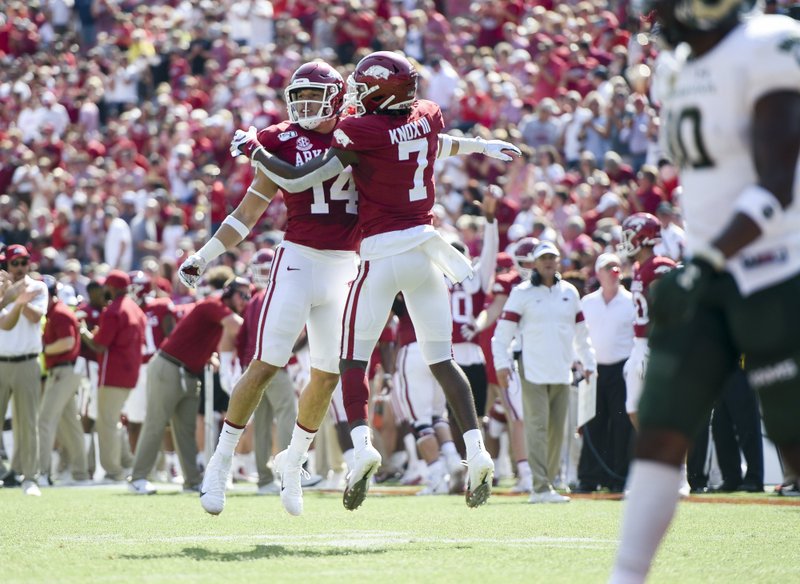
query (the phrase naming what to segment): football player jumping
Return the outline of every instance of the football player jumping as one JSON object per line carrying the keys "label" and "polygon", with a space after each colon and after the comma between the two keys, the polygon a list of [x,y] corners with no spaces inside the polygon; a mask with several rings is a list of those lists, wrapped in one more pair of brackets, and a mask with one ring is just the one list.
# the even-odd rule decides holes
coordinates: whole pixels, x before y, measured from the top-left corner
{"label": "football player jumping", "polygon": [[254,129],[236,132],[231,148],[248,155],[265,174],[287,191],[301,191],[338,175],[349,165],[360,196],[359,220],[363,238],[360,248],[362,262],[348,298],[343,320],[340,368],[345,405],[355,449],[355,467],[350,474],[343,501],[346,509],[355,509],[364,501],[370,480],[382,460],[372,444],[367,419],[368,386],[365,373],[367,362],[398,292],[403,291],[427,363],[444,390],[464,434],[469,477],[467,504],[474,507],[488,500],[494,465],[484,449],[468,381],[451,357],[452,322],[444,274],[457,283],[472,273],[469,262],[437,234],[431,223],[434,198],[433,167],[436,157],[459,153],[484,153],[507,161],[520,150],[504,142],[453,138],[442,133],[444,125],[440,108],[432,102],[416,99],[417,73],[409,61],[395,52],[376,52],[360,60],[348,81],[348,102],[355,114],[338,122],[329,151],[302,166],[289,165],[260,144]]}

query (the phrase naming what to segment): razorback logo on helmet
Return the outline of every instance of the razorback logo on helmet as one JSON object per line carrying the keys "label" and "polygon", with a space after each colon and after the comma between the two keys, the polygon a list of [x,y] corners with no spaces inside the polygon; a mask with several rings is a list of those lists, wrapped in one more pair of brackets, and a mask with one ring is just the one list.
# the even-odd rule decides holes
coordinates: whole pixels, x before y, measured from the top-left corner
{"label": "razorback logo on helmet", "polygon": [[618,251],[629,257],[633,257],[640,251],[643,246],[655,246],[661,239],[661,221],[651,214],[641,212],[630,216],[623,221],[622,226],[622,241],[618,246]]}
{"label": "razorback logo on helmet", "polygon": [[280,133],[278,136],[279,141],[284,142],[296,137],[298,135],[297,132],[292,130],[293,131],[288,131]]}
{"label": "razorback logo on helmet", "polygon": [[363,76],[373,77],[381,79],[386,79],[388,80],[391,75],[391,71],[388,69],[380,65],[372,65],[363,72]]}
{"label": "razorback logo on helmet", "polygon": [[341,129],[336,129],[333,135],[334,139],[343,147],[346,147],[353,143],[353,142],[348,135],[344,133]]}

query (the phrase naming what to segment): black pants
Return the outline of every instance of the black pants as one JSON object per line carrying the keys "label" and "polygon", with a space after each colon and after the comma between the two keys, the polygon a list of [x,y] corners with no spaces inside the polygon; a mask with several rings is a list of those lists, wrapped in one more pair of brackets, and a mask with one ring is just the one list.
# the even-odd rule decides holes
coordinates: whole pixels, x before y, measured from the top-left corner
{"label": "black pants", "polygon": [[[714,411],[712,419],[712,430],[718,461],[724,482],[728,486],[735,488],[744,482],[759,486],[763,485],[764,470],[763,447],[759,409],[755,394],[749,384],[745,373],[740,370],[731,377]],[[746,475],[742,479],[741,460],[742,453],[747,463]]]}
{"label": "black pants", "polygon": [[582,485],[592,487],[599,485],[606,486],[613,490],[622,490],[626,479],[631,455],[633,428],[625,408],[626,388],[623,373],[624,361],[609,365],[598,365],[597,377],[596,414],[583,428],[583,444],[578,466],[578,479]]}

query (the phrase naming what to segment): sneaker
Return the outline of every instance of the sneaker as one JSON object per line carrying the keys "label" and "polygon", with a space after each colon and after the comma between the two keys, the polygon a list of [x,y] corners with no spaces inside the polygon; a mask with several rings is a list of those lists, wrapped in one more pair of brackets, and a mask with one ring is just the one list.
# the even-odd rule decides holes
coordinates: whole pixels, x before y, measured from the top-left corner
{"label": "sneaker", "polygon": [[515,486],[509,491],[513,494],[532,493],[532,477],[533,476],[529,475],[524,477],[519,478]]}
{"label": "sneaker", "polygon": [[129,492],[139,495],[151,495],[156,493],[156,490],[152,484],[148,480],[144,479],[138,479],[129,483],[128,488]]}
{"label": "sneaker", "polygon": [[26,495],[39,497],[41,496],[41,492],[36,482],[32,480],[24,480],[21,485],[23,493]]}
{"label": "sneaker", "polygon": [[210,514],[217,515],[223,511],[225,503],[225,491],[229,478],[232,461],[232,456],[223,456],[216,451],[208,462],[204,476],[200,492],[200,499],[203,509]]}
{"label": "sneaker", "polygon": [[299,461],[290,461],[288,451],[284,450],[277,454],[274,461],[274,467],[280,478],[280,495],[282,504],[284,508],[290,515],[297,516],[303,514],[303,497],[302,480],[311,476],[302,466],[308,455],[303,456]]}
{"label": "sneaker", "polygon": [[416,493],[417,496],[448,495],[450,490],[449,485],[449,474],[436,477],[431,477],[431,480],[425,485],[423,489]]}
{"label": "sneaker", "polygon": [[481,450],[472,457],[467,463],[468,481],[466,493],[466,505],[471,508],[477,507],[487,502],[491,494],[492,483],[494,474],[494,465],[491,456],[485,450]]}
{"label": "sneaker", "polygon": [[777,495],[782,496],[796,497],[800,496],[800,486],[797,481],[789,480],[774,488]]}
{"label": "sneaker", "polygon": [[258,487],[257,492],[258,495],[278,495],[281,491],[280,486],[278,482],[273,481],[267,484]]}
{"label": "sneaker", "polygon": [[544,503],[565,503],[570,502],[571,498],[561,495],[552,489],[541,493],[532,493],[528,502],[533,504]]}
{"label": "sneaker", "polygon": [[343,504],[345,508],[352,511],[358,508],[365,500],[369,487],[371,478],[377,471],[381,463],[381,454],[371,445],[367,445],[366,447],[356,452],[354,460],[354,467],[349,474],[343,497]]}
{"label": "sneaker", "polygon": [[40,474],[37,479],[37,483],[39,487],[44,488],[49,487],[53,485],[52,481],[48,475]]}

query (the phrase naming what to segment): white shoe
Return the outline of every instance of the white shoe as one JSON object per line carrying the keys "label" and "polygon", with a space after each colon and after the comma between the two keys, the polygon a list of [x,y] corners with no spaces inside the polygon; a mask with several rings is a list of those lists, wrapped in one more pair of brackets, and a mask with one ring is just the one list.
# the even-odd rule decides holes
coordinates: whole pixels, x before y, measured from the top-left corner
{"label": "white shoe", "polygon": [[424,481],[423,471],[425,467],[424,461],[418,461],[415,463],[410,463],[400,479],[400,484],[405,486],[422,484]]}
{"label": "white shoe", "polygon": [[354,458],[354,466],[349,474],[343,497],[343,504],[345,508],[352,511],[356,509],[362,504],[366,497],[372,477],[377,471],[381,463],[381,455],[370,443],[364,448],[356,451]]}
{"label": "white shoe", "polygon": [[467,506],[473,508],[486,503],[490,496],[494,471],[494,465],[491,456],[485,450],[481,450],[472,457],[467,463],[468,482],[466,493],[466,500]]}
{"label": "white shoe", "polygon": [[257,490],[257,494],[262,495],[278,495],[280,492],[280,484],[274,481],[273,482],[260,486]]}
{"label": "white shoe", "polygon": [[41,496],[41,492],[36,482],[32,480],[24,480],[21,486],[22,490],[25,495],[40,497]]}
{"label": "white shoe", "polygon": [[225,492],[229,479],[232,462],[232,456],[224,456],[215,451],[209,462],[205,471],[204,477],[200,491],[200,499],[203,509],[210,514],[217,515],[223,511],[225,503]]}
{"label": "white shoe", "polygon": [[528,474],[528,476],[520,478],[510,492],[514,494],[528,493],[532,493],[532,476]]}
{"label": "white shoe", "polygon": [[38,486],[42,488],[46,488],[52,486],[52,484],[48,476],[46,475],[42,474],[38,476],[37,481]]}
{"label": "white shoe", "polygon": [[347,473],[346,471],[337,471],[331,470],[325,482],[321,488],[328,490],[333,490],[342,491],[345,487],[346,483],[345,481]]}
{"label": "white shoe", "polygon": [[129,492],[140,495],[151,495],[156,493],[156,490],[152,484],[148,480],[144,479],[138,479],[129,483],[128,488]]}
{"label": "white shoe", "polygon": [[275,456],[274,467],[280,478],[280,495],[282,504],[285,510],[290,514],[297,517],[303,513],[303,497],[302,482],[304,478],[310,477],[309,473],[301,467],[308,455],[304,455],[299,461],[290,461],[288,450],[283,450]]}
{"label": "white shoe", "polygon": [[571,501],[570,497],[561,495],[555,491],[552,490],[539,493],[532,493],[528,502],[533,504],[544,503],[566,503]]}
{"label": "white shoe", "polygon": [[427,483],[423,489],[416,493],[417,496],[448,495],[450,490],[449,485],[450,476],[446,474],[444,475],[435,477],[431,477],[430,481]]}

